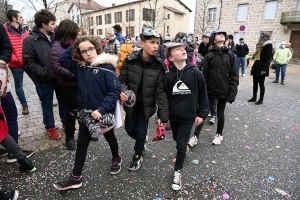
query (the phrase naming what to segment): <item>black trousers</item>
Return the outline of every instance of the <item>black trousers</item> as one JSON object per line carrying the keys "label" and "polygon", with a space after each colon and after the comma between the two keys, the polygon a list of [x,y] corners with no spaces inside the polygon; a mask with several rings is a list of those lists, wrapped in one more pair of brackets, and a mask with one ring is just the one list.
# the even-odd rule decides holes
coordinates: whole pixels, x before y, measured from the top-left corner
{"label": "black trousers", "polygon": [[265,89],[265,84],[264,86],[265,80],[265,76],[263,76],[257,77],[253,76],[253,98],[257,99],[256,98],[257,96],[258,86],[259,84],[260,90],[260,95],[259,100],[263,100],[264,99]]}
{"label": "black trousers", "polygon": [[[73,170],[73,175],[76,176],[80,176],[85,162],[88,148],[91,138],[91,134],[90,134],[88,129],[83,123],[79,123],[79,130],[77,146],[75,161],[74,167]],[[113,130],[112,128],[111,130],[103,134],[106,140],[109,144],[112,153],[112,157],[119,157],[118,147],[118,143]]]}
{"label": "black trousers", "polygon": [[225,98],[220,98],[218,99],[217,110],[217,120],[218,118],[217,125],[217,133],[221,135],[222,135],[223,129],[224,129],[225,117],[225,109],[227,101]]}
{"label": "black trousers", "polygon": [[186,155],[186,151],[188,142],[193,124],[194,123],[182,123],[171,121],[170,122],[172,130],[173,138],[176,142],[176,147],[177,151],[176,160],[174,168],[174,171],[177,171],[182,169]]}

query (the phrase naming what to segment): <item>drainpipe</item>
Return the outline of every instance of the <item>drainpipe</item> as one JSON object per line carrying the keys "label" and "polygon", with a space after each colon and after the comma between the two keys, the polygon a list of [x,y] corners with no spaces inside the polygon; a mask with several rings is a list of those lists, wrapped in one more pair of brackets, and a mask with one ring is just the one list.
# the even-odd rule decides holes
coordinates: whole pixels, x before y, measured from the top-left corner
{"label": "drainpipe", "polygon": [[222,6],[222,0],[220,0],[220,5],[221,3],[220,10],[219,19],[218,24],[218,28],[219,30],[221,16]]}

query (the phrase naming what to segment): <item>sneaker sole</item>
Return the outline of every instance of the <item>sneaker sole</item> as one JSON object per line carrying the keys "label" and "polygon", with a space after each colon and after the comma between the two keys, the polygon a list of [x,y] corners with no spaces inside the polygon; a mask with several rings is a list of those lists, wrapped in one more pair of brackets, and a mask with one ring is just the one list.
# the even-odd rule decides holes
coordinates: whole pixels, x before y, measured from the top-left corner
{"label": "sneaker sole", "polygon": [[61,134],[60,136],[56,138],[52,138],[50,134],[48,134],[50,138],[50,139],[55,140],[56,140],[61,138]]}
{"label": "sneaker sole", "polygon": [[[181,185],[179,188],[175,187],[177,188],[173,187],[173,186],[172,184],[172,189],[176,191],[180,190],[182,187]],[[177,185],[176,184],[176,186],[177,186]]]}
{"label": "sneaker sole", "polygon": [[210,124],[215,124],[215,121],[210,121],[209,120]]}
{"label": "sneaker sole", "polygon": [[[15,159],[7,159],[7,161],[5,162],[9,163],[13,163],[17,162],[17,159],[13,158]],[[29,158],[35,153],[33,151],[32,153],[27,155],[26,157]]]}
{"label": "sneaker sole", "polygon": [[134,168],[128,168],[128,170],[134,172],[140,169],[140,167],[143,162],[143,159],[140,163],[140,165]]}
{"label": "sneaker sole", "polygon": [[70,189],[76,189],[81,187],[82,185],[82,183],[79,184],[70,186],[63,188],[62,188],[55,184],[53,184],[54,187],[59,190],[62,191]]}
{"label": "sneaker sole", "polygon": [[110,172],[111,175],[115,175],[119,173],[121,170],[121,165],[120,168],[117,172]]}
{"label": "sneaker sole", "polygon": [[17,200],[19,196],[19,190],[15,190],[14,196],[12,200]]}
{"label": "sneaker sole", "polygon": [[8,153],[3,153],[5,154],[0,155],[0,158],[4,157],[8,155]]}

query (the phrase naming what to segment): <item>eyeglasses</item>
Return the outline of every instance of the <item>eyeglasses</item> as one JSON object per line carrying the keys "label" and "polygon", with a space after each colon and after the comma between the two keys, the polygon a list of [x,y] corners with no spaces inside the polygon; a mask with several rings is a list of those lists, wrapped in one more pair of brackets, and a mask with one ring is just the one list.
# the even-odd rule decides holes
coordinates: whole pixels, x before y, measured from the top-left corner
{"label": "eyeglasses", "polygon": [[79,52],[82,54],[86,54],[87,56],[87,52],[91,54],[92,53],[95,51],[95,47],[89,47],[88,50],[83,50]]}

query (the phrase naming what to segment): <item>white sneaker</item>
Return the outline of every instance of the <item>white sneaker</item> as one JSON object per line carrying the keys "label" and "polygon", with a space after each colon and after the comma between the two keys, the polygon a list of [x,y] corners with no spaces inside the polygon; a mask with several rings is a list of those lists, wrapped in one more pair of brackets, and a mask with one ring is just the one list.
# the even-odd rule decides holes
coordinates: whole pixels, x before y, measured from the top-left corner
{"label": "white sneaker", "polygon": [[188,145],[191,147],[192,147],[196,145],[197,145],[198,140],[196,136],[192,136],[194,137],[190,138]]}
{"label": "white sneaker", "polygon": [[247,75],[243,74],[242,74],[243,77]]}
{"label": "white sneaker", "polygon": [[223,136],[222,136],[218,134],[216,134],[212,142],[213,145],[220,145],[222,140],[223,140]]}
{"label": "white sneaker", "polygon": [[181,189],[182,187],[182,176],[180,170],[176,171],[175,170],[173,180],[172,189],[177,191]]}
{"label": "white sneaker", "polygon": [[211,117],[210,122],[211,124],[215,124],[215,117]]}

